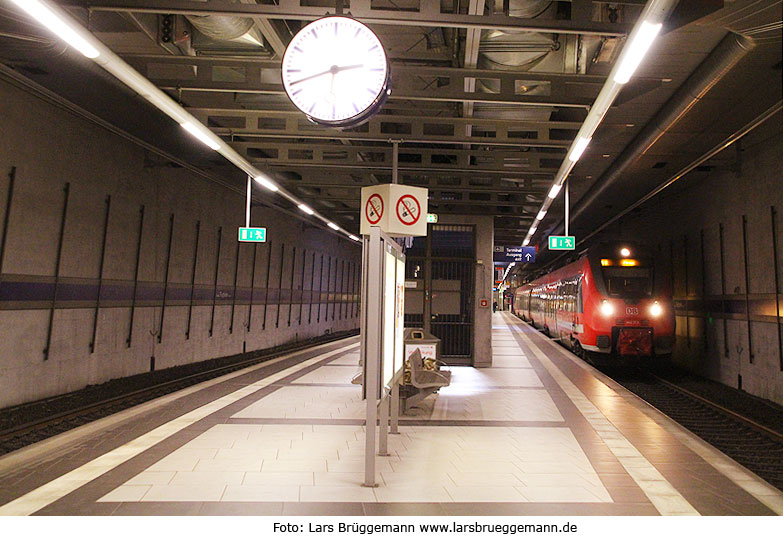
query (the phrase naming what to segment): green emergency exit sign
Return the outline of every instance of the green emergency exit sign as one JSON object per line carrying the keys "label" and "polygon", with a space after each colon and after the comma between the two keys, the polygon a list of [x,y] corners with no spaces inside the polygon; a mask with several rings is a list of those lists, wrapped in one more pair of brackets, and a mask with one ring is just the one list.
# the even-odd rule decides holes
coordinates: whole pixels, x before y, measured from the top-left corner
{"label": "green emergency exit sign", "polygon": [[241,242],[266,242],[266,228],[252,228],[240,227],[238,233],[238,240]]}
{"label": "green emergency exit sign", "polygon": [[548,239],[549,243],[548,244],[550,250],[575,250],[575,236],[549,236]]}

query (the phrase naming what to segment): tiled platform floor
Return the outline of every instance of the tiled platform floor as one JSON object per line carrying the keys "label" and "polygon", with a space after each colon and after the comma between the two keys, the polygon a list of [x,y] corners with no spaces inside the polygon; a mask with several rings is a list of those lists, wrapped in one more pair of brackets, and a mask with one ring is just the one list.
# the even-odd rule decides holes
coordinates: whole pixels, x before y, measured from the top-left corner
{"label": "tiled platform floor", "polygon": [[452,383],[401,419],[400,435],[389,436],[390,455],[376,458],[378,488],[363,487],[364,409],[359,387],[349,382],[358,370],[358,348],[354,340],[331,344],[190,390],[181,397],[170,396],[112,420],[0,459],[1,514],[252,514],[261,515],[510,514],[693,515],[783,514],[783,494],[710,448],[571,355],[507,313],[497,313],[492,320],[493,368],[453,367]]}

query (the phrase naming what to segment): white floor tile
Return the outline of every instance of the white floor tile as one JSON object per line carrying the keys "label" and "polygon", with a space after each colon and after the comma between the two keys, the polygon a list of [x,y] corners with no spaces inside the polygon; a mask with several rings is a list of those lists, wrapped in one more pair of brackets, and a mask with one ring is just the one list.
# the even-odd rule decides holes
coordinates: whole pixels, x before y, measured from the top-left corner
{"label": "white floor tile", "polygon": [[465,487],[451,486],[444,487],[455,502],[526,502],[525,497],[516,489],[512,486],[467,486]]}
{"label": "white floor tile", "polygon": [[420,486],[388,486],[375,488],[375,495],[378,501],[382,503],[404,502],[406,503],[425,502],[429,503],[452,502],[452,499],[446,490],[443,486]]}
{"label": "white floor tile", "polygon": [[220,500],[224,502],[299,502],[299,486],[291,486],[277,485],[273,486],[263,485],[228,485]]}
{"label": "white floor tile", "polygon": [[97,502],[139,502],[152,486],[150,485],[122,485],[100,498]]}
{"label": "white floor tile", "polygon": [[210,501],[220,501],[226,486],[224,485],[217,485],[201,486],[196,488],[191,485],[153,485],[142,498],[141,501],[152,502],[158,501],[165,502],[187,502]]}
{"label": "white floor tile", "polygon": [[284,486],[289,485],[293,486],[308,485],[314,485],[313,472],[299,471],[279,472],[269,471],[267,472],[249,472],[244,475],[243,485],[264,486]]}
{"label": "white floor tile", "polygon": [[245,473],[237,471],[205,471],[197,472],[177,472],[169,483],[171,485],[188,485],[200,488],[204,486],[216,485],[241,484]]}

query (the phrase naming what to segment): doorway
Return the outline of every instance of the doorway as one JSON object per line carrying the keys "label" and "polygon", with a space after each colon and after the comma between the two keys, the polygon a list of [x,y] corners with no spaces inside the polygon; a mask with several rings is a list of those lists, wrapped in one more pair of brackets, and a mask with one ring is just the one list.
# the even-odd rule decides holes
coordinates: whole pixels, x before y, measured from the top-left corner
{"label": "doorway", "polygon": [[441,360],[450,365],[473,365],[474,304],[475,276],[475,225],[461,225],[429,224],[428,236],[415,238],[412,247],[406,251],[405,327],[421,328],[441,339]]}

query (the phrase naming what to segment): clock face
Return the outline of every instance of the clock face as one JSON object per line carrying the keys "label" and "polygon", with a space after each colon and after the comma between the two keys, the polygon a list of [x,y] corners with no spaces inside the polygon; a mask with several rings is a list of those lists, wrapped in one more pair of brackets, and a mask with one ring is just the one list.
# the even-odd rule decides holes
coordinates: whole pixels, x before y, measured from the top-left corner
{"label": "clock face", "polygon": [[332,126],[348,126],[358,124],[377,110],[386,98],[389,84],[389,67],[384,49],[376,35],[365,25],[349,17],[333,16],[317,20],[304,27],[293,37],[284,54],[282,65],[282,77],[285,89],[293,104],[315,122]]}

